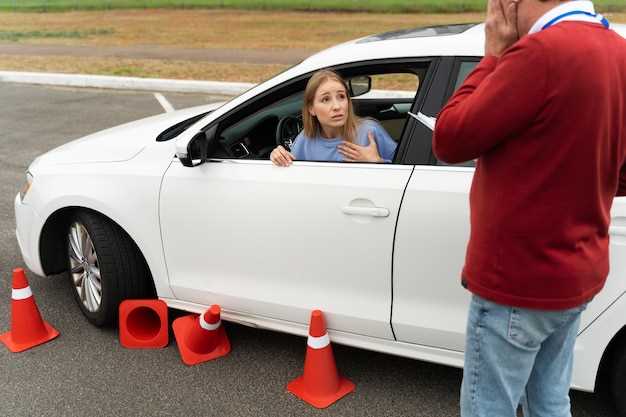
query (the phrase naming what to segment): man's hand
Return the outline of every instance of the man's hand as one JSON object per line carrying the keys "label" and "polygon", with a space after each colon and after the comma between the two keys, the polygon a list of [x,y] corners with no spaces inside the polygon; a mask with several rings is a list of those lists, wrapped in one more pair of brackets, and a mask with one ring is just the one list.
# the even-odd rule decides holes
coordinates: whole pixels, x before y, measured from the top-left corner
{"label": "man's hand", "polygon": [[338,151],[343,156],[345,161],[350,162],[384,162],[380,156],[374,136],[373,132],[369,131],[368,134],[369,146],[362,146],[345,141],[338,145]]}
{"label": "man's hand", "polygon": [[485,56],[491,56],[500,57],[504,52],[508,48],[512,45],[519,39],[519,35],[517,27],[517,10],[518,0],[488,0],[487,16],[485,23],[485,33],[486,37],[485,44]]}

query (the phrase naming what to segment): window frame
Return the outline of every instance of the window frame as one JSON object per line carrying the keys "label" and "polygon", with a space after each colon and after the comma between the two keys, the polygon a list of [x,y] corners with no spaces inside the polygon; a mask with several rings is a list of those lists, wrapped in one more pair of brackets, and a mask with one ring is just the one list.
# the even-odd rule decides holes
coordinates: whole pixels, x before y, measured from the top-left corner
{"label": "window frame", "polygon": [[[324,69],[329,69],[337,72],[346,78],[369,73],[379,68],[386,68],[390,70],[379,73],[417,72],[418,69],[426,68],[426,74],[424,81],[420,80],[420,85],[413,101],[412,110],[426,95],[438,57],[407,57],[397,58],[360,61],[330,66],[314,70],[293,78],[275,86],[242,103],[209,123],[200,130],[205,132],[217,126],[216,134],[220,135],[221,131],[235,124],[259,111],[304,89],[307,81],[315,72]],[[397,165],[404,165],[403,160],[402,145],[410,140],[408,127],[414,118],[408,117],[398,144],[398,148],[392,164]],[[242,160],[234,157],[227,158],[214,158],[215,162],[226,160]],[[336,163],[336,162],[314,161],[318,163]]]}
{"label": "window frame", "polygon": [[[443,96],[442,105],[437,114],[440,112],[455,92],[455,88],[462,64],[469,62],[476,62],[477,64],[484,58],[477,56],[456,56],[453,61],[448,83]],[[447,167],[452,166],[470,168],[474,168],[476,164],[467,165],[467,163],[463,164],[456,164],[450,165],[446,164],[442,165],[440,161],[437,159],[432,150],[432,138],[427,165]]]}

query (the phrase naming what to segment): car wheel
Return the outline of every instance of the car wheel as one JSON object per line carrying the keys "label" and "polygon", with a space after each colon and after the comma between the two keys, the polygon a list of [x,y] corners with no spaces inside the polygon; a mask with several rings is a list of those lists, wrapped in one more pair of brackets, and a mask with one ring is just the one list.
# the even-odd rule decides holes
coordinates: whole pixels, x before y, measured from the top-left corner
{"label": "car wheel", "polygon": [[613,363],[614,365],[611,370],[610,385],[610,392],[619,416],[626,417],[626,397],[624,394],[624,387],[626,387],[626,342],[623,342],[614,352],[614,359]]}
{"label": "car wheel", "polygon": [[77,211],[71,219],[67,235],[68,243],[68,274],[75,298],[82,312],[91,323],[97,326],[116,324],[119,304],[125,299],[154,297],[155,293],[150,274],[144,259],[130,237],[116,224],[100,215],[86,211]]}

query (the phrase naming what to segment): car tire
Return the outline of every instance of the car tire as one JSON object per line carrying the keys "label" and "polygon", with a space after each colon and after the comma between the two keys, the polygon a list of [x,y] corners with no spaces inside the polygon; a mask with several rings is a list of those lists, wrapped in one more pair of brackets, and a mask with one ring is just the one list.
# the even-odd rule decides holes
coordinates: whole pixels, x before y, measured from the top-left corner
{"label": "car tire", "polygon": [[610,376],[610,390],[613,401],[619,417],[626,417],[626,397],[624,394],[624,387],[626,387],[626,339],[625,339],[618,345],[613,354],[613,364]]}
{"label": "car tire", "polygon": [[145,260],[132,240],[118,225],[105,217],[90,211],[82,210],[74,213],[70,220],[67,235],[68,276],[76,301],[88,321],[97,326],[116,325],[119,304],[125,299],[154,298],[155,294],[153,282]]}

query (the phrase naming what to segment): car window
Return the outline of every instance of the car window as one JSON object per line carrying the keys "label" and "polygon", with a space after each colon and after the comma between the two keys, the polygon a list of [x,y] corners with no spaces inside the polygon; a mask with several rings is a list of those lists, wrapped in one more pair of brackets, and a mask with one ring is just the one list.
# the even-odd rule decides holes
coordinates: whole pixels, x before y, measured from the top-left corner
{"label": "car window", "polygon": [[370,92],[354,98],[353,101],[356,114],[361,117],[373,118],[378,121],[394,140],[398,143],[401,138],[408,115],[420,86],[420,73],[395,73],[391,73],[370,75],[372,82]]}
{"label": "car window", "polygon": [[[304,77],[272,95],[261,102],[252,104],[238,112],[242,116],[233,115],[221,123],[218,130],[218,141],[222,147],[214,157],[228,159],[269,159],[270,152],[280,143],[290,144],[303,128],[301,112],[305,87],[309,77]],[[359,117],[374,119],[380,123],[394,141],[399,142],[402,137],[407,118],[427,68],[427,64],[420,64],[423,68],[404,68],[407,64],[403,63],[396,68],[389,66],[356,67],[345,71],[338,70],[346,80],[356,77],[370,77],[372,89],[368,92],[352,99],[355,112]]]}
{"label": "car window", "polygon": [[[465,61],[460,63],[459,68],[454,87],[454,93],[461,86],[468,76],[474,69],[478,65],[479,61]],[[474,167],[476,162],[475,160],[465,162],[456,164],[448,164],[442,161],[437,160],[437,165],[444,166]]]}
{"label": "car window", "polygon": [[301,110],[304,92],[299,91],[265,107],[249,116],[222,130],[220,136],[220,141],[224,147],[228,156],[235,158],[262,159],[269,159],[269,153],[276,147],[277,140],[276,136],[279,124],[288,125],[280,129],[284,132],[289,131],[291,141],[295,138],[302,128]]}
{"label": "car window", "polygon": [[470,62],[461,62],[455,85],[454,90],[455,91],[461,86],[467,77],[474,69],[478,64],[475,60]]}

